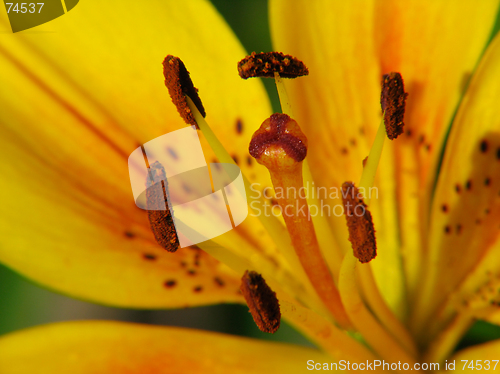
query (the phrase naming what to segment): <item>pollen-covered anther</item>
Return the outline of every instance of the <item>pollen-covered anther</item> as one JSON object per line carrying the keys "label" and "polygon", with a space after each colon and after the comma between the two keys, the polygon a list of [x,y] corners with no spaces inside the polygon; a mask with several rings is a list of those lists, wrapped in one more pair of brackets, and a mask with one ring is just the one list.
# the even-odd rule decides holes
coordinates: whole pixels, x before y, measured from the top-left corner
{"label": "pollen-covered anther", "polygon": [[396,139],[400,135],[404,132],[404,121],[405,105],[408,94],[404,92],[404,83],[400,73],[396,72],[391,72],[391,73],[383,75],[382,81],[381,104],[382,110],[384,114],[384,121],[388,138],[392,140]]}
{"label": "pollen-covered anther", "polygon": [[286,114],[276,113],[264,121],[259,129],[254,134],[250,143],[249,150],[250,155],[270,170],[282,170],[288,167],[293,167],[307,156],[307,138],[302,132],[296,121],[292,119]]}
{"label": "pollen-covered anther", "polygon": [[169,252],[175,252],[179,246],[179,242],[175,228],[168,197],[168,184],[163,166],[157,160],[149,167],[149,174],[146,181],[146,199],[148,216],[152,231],[158,244]]}
{"label": "pollen-covered anther", "polygon": [[163,62],[163,72],[165,79],[165,84],[168,89],[170,96],[180,115],[185,122],[198,128],[194,116],[189,107],[186,97],[188,95],[204,118],[206,115],[205,111],[197,90],[194,86],[189,74],[183,62],[177,57],[170,55],[168,55]]}
{"label": "pollen-covered anther", "polygon": [[376,244],[375,231],[371,215],[357,187],[351,182],[345,182],[342,186],[342,195],[345,215],[347,223],[349,235],[349,240],[352,246],[354,255],[362,264],[370,261],[376,257]]}
{"label": "pollen-covered anther", "polygon": [[246,79],[253,77],[259,77],[276,78],[274,73],[278,73],[282,78],[294,78],[310,74],[304,63],[298,59],[290,55],[286,55],[280,52],[266,52],[258,53],[252,52],[252,54],[239,61],[238,66],[238,71],[241,78]]}
{"label": "pollen-covered anther", "polygon": [[246,271],[242,278],[240,289],[244,297],[249,308],[249,310],[256,324],[261,331],[269,333],[273,333],[277,331],[280,325],[281,315],[279,303],[275,292],[272,291],[265,281],[262,276],[254,271]]}

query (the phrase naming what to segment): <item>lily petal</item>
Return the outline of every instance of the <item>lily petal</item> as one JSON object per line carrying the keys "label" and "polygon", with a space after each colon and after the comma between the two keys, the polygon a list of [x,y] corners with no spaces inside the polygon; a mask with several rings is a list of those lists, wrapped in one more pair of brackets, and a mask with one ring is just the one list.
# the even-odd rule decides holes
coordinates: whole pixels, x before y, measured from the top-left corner
{"label": "lily petal", "polygon": [[[170,307],[243,300],[237,292],[240,278],[200,251],[187,249],[166,255],[153,241],[145,212],[135,207],[129,181],[127,158],[137,146],[165,133],[185,126],[171,103],[163,83],[161,62],[168,53],[181,56],[190,70],[208,111],[208,118],[224,143],[242,162],[242,167],[252,171],[250,178],[256,181],[270,179],[265,172],[260,177],[244,159],[252,131],[270,112],[268,99],[259,81],[244,82],[237,76],[236,62],[246,54],[221,17],[207,1],[198,0],[190,2],[159,1],[148,5],[134,3],[124,7],[120,1],[101,3],[84,2],[67,15],[42,26],[52,32],[26,32],[3,36],[0,41],[0,68],[2,72],[0,158],[1,173],[0,190],[8,197],[1,216],[0,261],[28,277],[49,287],[74,296],[108,304],[139,307]],[[239,126],[243,128],[241,137],[234,137]],[[6,26],[6,18],[2,12],[0,23]],[[257,225],[245,234],[252,231],[262,229]]]}
{"label": "lily petal", "polygon": [[498,354],[500,351],[500,340],[496,340],[490,342],[470,347],[462,350],[458,352],[446,361],[449,363],[455,362],[455,367],[454,371],[471,372],[476,372],[480,370],[498,370],[499,359]]}
{"label": "lily petal", "polygon": [[[498,7],[498,1],[485,1],[479,6],[473,1],[454,2],[410,1],[403,5],[396,1],[365,1],[359,6],[340,1],[321,1],[297,3],[292,7],[284,0],[271,1],[272,32],[276,47],[303,60],[310,69],[310,76],[290,82],[290,94],[297,117],[314,147],[310,149],[309,156],[315,178],[321,186],[337,186],[346,180],[358,181],[362,171],[361,160],[368,154],[380,117],[379,99],[381,74],[393,71],[401,72],[409,95],[405,125],[412,130],[385,149],[376,185],[379,189],[379,198],[372,202],[374,219],[379,247],[383,249],[374,263],[377,281],[391,305],[401,313],[401,306],[406,303],[404,295],[408,289],[411,299],[417,287],[422,246],[418,239],[425,229],[420,223],[426,215],[433,176],[444,137],[456,106],[462,94],[465,79],[472,71],[479,58],[490,33]],[[340,227],[343,223],[332,220],[333,225]],[[408,288],[393,288],[406,283]],[[399,228],[399,235],[394,235],[394,228]],[[402,271],[403,265],[407,276],[405,280]],[[471,24],[479,26],[471,32]],[[338,227],[338,236],[343,235]]]}
{"label": "lily petal", "polygon": [[0,339],[0,371],[13,374],[37,373],[41,374],[64,373],[84,374],[125,373],[183,373],[220,373],[224,372],[251,373],[276,372],[298,373],[304,371],[308,360],[319,362],[329,362],[328,357],[313,349],[285,344],[273,343],[218,334],[178,328],[170,328],[102,321],[92,322],[71,322],[48,325],[10,334]]}
{"label": "lily petal", "polygon": [[429,260],[421,297],[421,307],[426,309],[429,317],[438,305],[474,270],[475,278],[470,278],[466,285],[473,294],[490,279],[500,275],[498,247],[500,238],[500,115],[497,104],[500,99],[500,89],[497,83],[500,78],[500,39],[498,35],[490,45],[468,88],[453,124],[447,145],[432,207]]}

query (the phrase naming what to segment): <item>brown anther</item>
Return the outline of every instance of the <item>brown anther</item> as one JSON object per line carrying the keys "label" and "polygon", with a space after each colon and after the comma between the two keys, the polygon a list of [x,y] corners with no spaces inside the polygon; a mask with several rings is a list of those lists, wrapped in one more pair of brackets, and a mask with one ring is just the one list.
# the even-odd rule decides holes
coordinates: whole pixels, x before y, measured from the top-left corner
{"label": "brown anther", "polygon": [[280,325],[281,316],[279,304],[276,293],[272,291],[260,274],[259,274],[254,271],[246,271],[242,278],[240,289],[244,297],[254,320],[259,329],[264,332],[273,333],[277,331]]}
{"label": "brown anther", "polygon": [[391,73],[383,75],[382,81],[381,104],[382,110],[384,113],[384,121],[388,138],[392,140],[396,139],[404,130],[404,122],[405,104],[408,94],[404,92],[404,83],[400,73],[396,72],[391,72]]}
{"label": "brown anther", "polygon": [[345,182],[342,186],[342,195],[345,215],[347,223],[349,235],[349,240],[352,246],[354,255],[362,264],[370,261],[376,257],[376,244],[375,231],[371,214],[363,201],[362,196],[359,191],[352,182]]}
{"label": "brown anther", "polygon": [[259,53],[251,52],[253,53],[238,62],[238,71],[241,78],[246,79],[253,77],[263,77],[274,78],[274,72],[278,73],[283,78],[294,78],[310,74],[304,63],[298,59],[290,55],[286,55],[280,52],[266,52]]}
{"label": "brown anther", "polygon": [[294,164],[302,161],[307,156],[307,138],[302,132],[296,121],[292,119],[286,114],[276,113],[264,121],[259,129],[254,134],[250,142],[249,151],[250,155],[256,159],[259,163],[269,167],[277,166],[284,167],[286,163]]}
{"label": "brown anther", "polygon": [[165,84],[168,89],[170,96],[180,115],[185,122],[190,125],[194,125],[198,130],[198,127],[193,114],[190,109],[185,96],[189,96],[203,117],[207,116],[197,90],[194,86],[189,74],[183,62],[177,57],[170,55],[168,55],[163,62],[163,72],[165,79]]}
{"label": "brown anther", "polygon": [[168,184],[163,166],[157,161],[149,167],[149,175],[146,182],[146,196],[148,216],[152,231],[158,244],[169,252],[175,252],[179,246],[179,242],[175,228],[168,197]]}

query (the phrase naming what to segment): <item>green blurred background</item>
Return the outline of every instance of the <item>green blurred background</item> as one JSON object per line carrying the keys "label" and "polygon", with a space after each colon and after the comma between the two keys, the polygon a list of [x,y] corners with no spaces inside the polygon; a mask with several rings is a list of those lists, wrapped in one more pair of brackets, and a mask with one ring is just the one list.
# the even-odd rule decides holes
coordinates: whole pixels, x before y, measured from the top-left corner
{"label": "green blurred background", "polygon": [[[111,308],[75,300],[42,288],[21,277],[6,267],[0,265],[0,335],[13,331],[37,325],[58,321],[85,319],[107,319],[196,328],[233,334],[308,345],[308,341],[285,323],[276,334],[272,335],[260,332],[255,325],[246,306],[236,305],[227,305],[193,308],[181,310],[135,310]],[[272,51],[268,23],[267,0],[211,0],[233,29],[248,52]],[[500,327],[478,321],[461,342],[460,347],[500,338]],[[279,111],[279,104],[273,81],[264,80],[275,111]],[[500,24],[497,20],[496,32],[499,28]]]}

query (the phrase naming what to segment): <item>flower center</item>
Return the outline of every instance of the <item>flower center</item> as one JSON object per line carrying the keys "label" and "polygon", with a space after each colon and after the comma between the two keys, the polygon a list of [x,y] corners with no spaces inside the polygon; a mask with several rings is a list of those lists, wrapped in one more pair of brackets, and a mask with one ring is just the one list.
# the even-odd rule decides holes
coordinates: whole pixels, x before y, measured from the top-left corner
{"label": "flower center", "polygon": [[[264,331],[273,332],[279,324],[276,297],[267,284],[275,291],[283,306],[282,312],[287,318],[304,327],[319,341],[334,350],[341,345],[351,351],[370,357],[364,347],[339,330],[337,325],[349,330],[354,327],[380,356],[392,360],[402,359],[410,363],[416,354],[415,344],[405,328],[388,308],[374,283],[370,267],[364,264],[376,256],[375,230],[362,190],[372,187],[386,133],[393,139],[402,132],[405,97],[401,76],[396,72],[383,77],[383,90],[381,98],[383,119],[364,169],[359,191],[351,181],[343,184],[345,214],[354,253],[346,253],[343,261],[339,259],[335,269],[324,260],[331,242],[318,240],[315,224],[325,233],[329,232],[325,216],[318,221],[311,220],[307,198],[302,194],[304,175],[309,178],[310,173],[306,158],[308,145],[306,137],[295,120],[282,77],[292,78],[309,74],[303,63],[289,55],[272,52],[259,54],[253,53],[238,64],[239,72],[243,79],[254,77],[275,77],[283,113],[274,114],[264,122],[251,139],[249,153],[269,171],[275,191],[286,191],[275,195],[287,229],[276,216],[261,215],[257,216],[270,235],[286,265],[260,252],[257,257],[238,235],[231,231],[225,234],[232,238],[223,245],[214,241],[201,242],[198,246],[243,276],[241,289],[257,325]],[[186,123],[197,126],[201,130],[220,162],[235,163],[205,121],[203,106],[184,66],[176,57],[168,56],[164,63],[166,83],[173,100]],[[329,336],[335,336],[336,342],[323,335],[327,329]],[[249,187],[249,181],[243,176],[245,186]],[[266,204],[259,200],[257,204]]]}

